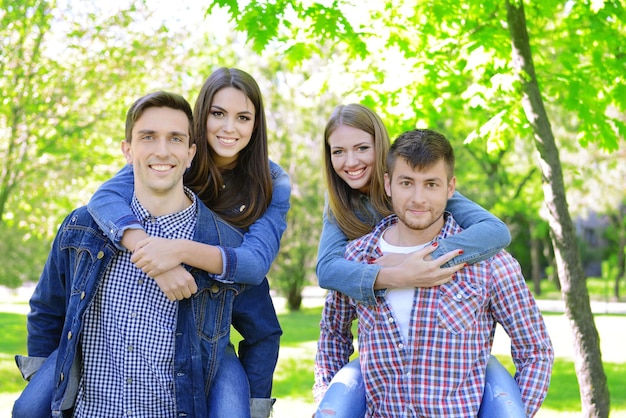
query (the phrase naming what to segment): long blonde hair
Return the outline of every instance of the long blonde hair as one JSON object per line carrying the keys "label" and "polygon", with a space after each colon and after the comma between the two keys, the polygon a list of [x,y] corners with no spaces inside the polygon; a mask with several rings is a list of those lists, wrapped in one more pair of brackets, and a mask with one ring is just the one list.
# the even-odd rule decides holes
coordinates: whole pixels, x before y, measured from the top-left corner
{"label": "long blonde hair", "polygon": [[332,166],[329,139],[330,135],[340,126],[349,126],[363,131],[373,136],[374,144],[375,160],[369,188],[369,200],[373,208],[382,216],[388,216],[392,211],[390,202],[385,192],[384,185],[385,162],[390,145],[390,140],[386,129],[380,117],[370,109],[359,104],[338,105],[333,111],[326,126],[324,134],[324,153],[325,175],[329,199],[330,214],[334,217],[339,227],[349,239],[354,239],[369,233],[379,219],[372,215],[362,199],[363,195],[360,191],[353,189],[339,177]]}

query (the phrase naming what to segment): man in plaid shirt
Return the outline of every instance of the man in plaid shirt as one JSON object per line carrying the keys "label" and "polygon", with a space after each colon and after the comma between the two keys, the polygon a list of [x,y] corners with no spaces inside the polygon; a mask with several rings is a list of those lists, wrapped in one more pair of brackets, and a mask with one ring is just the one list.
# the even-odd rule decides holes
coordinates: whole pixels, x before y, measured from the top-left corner
{"label": "man in plaid shirt", "polygon": [[[449,283],[431,288],[398,289],[378,292],[375,306],[359,304],[343,294],[331,291],[327,296],[320,325],[321,329],[315,366],[315,396],[318,401],[322,398],[333,376],[347,363],[353,351],[352,322],[358,318],[358,338],[360,361],[366,391],[367,417],[474,417],[478,414],[485,385],[485,373],[497,324],[500,323],[511,339],[511,354],[516,367],[515,376],[528,417],[537,412],[547,393],[554,356],[551,342],[540,312],[524,280],[518,262],[507,252],[501,251],[488,260],[468,266],[456,273]],[[460,232],[461,228],[445,210],[447,200],[455,189],[453,148],[444,136],[429,130],[414,130],[402,134],[392,145],[387,160],[388,172],[385,176],[385,188],[392,201],[395,214],[383,219],[371,233],[348,244],[345,256],[349,259],[368,264],[385,254],[411,252],[428,245],[436,245],[438,239]]]}

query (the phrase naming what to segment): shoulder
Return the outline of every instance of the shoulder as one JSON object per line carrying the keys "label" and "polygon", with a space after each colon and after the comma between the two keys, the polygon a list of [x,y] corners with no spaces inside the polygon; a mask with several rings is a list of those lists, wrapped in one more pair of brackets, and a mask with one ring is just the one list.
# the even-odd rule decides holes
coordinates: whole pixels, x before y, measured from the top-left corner
{"label": "shoulder", "polygon": [[289,201],[291,193],[291,184],[289,176],[285,170],[279,165],[270,160],[270,169],[272,181],[272,201]]}
{"label": "shoulder", "polygon": [[111,242],[97,224],[88,211],[87,206],[83,206],[72,211],[63,221],[58,231],[57,238],[60,242],[62,247],[80,247],[94,244],[99,246]]}
{"label": "shoulder", "polygon": [[491,269],[493,275],[502,277],[505,276],[517,275],[521,275],[521,268],[520,264],[511,254],[504,250],[501,250],[489,259],[488,259]]}
{"label": "shoulder", "polygon": [[199,199],[197,199],[198,208],[197,233],[200,233],[204,237],[213,235],[216,233],[222,234],[227,234],[231,236],[242,237],[244,232],[240,229],[235,227],[223,219],[217,214],[210,209]]}
{"label": "shoulder", "polygon": [[99,231],[99,228],[87,208],[87,206],[83,206],[74,210],[68,215],[67,215],[62,224],[62,228],[94,228]]}

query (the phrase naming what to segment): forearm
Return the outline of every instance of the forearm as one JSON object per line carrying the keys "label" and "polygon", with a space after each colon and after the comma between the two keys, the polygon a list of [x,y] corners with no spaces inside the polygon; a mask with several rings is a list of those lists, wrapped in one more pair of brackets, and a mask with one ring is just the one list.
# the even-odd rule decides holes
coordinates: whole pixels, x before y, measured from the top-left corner
{"label": "forearm", "polygon": [[120,243],[123,247],[132,252],[135,250],[137,243],[144,239],[150,236],[142,229],[126,229],[123,234]]}
{"label": "forearm", "polygon": [[182,239],[176,239],[172,244],[173,250],[177,252],[182,263],[217,275],[222,274],[223,266],[222,254],[219,247],[201,243],[195,241]]}
{"label": "forearm", "polygon": [[463,254],[452,259],[440,267],[448,267],[460,264],[470,264],[490,258],[499,251],[509,245],[511,238],[508,228],[502,221],[476,203],[466,198],[456,191],[448,203],[447,209],[458,223],[464,230],[439,241],[439,247],[430,255],[435,259],[450,251],[459,249],[463,250]]}

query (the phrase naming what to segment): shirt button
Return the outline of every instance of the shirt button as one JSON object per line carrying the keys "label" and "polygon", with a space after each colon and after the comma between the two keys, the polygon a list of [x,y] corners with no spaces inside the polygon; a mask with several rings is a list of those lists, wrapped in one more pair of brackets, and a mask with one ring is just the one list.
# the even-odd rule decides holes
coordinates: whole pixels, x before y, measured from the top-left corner
{"label": "shirt button", "polygon": [[215,284],[211,287],[211,291],[214,293],[217,293],[219,290],[219,286]]}
{"label": "shirt button", "polygon": [[404,344],[400,343],[399,345],[398,343],[398,348],[403,349],[404,348]]}
{"label": "shirt button", "polygon": [[463,293],[457,293],[456,296],[456,300],[458,301],[462,300],[463,295],[461,294]]}
{"label": "shirt button", "polygon": [[144,281],[143,279],[138,279],[137,284],[139,285],[143,285]]}
{"label": "shirt button", "polygon": [[132,378],[127,378],[126,381],[129,385],[130,384],[132,383]]}
{"label": "shirt button", "polygon": [[103,251],[99,251],[97,255],[98,260],[99,259],[102,259],[104,257],[104,253]]}
{"label": "shirt button", "polygon": [[84,291],[82,293],[81,291],[80,299],[83,300],[85,298],[86,294]]}
{"label": "shirt button", "polygon": [[131,345],[128,346],[128,351],[132,352],[134,349],[135,348]]}
{"label": "shirt button", "polygon": [[72,333],[73,332],[69,331],[67,337],[68,340],[71,340],[72,338]]}
{"label": "shirt button", "polygon": [[135,318],[137,317],[137,313],[136,312],[132,312],[130,316],[132,317],[130,318]]}
{"label": "shirt button", "polygon": [[389,317],[389,323],[393,323],[394,322],[394,318],[393,317]]}

